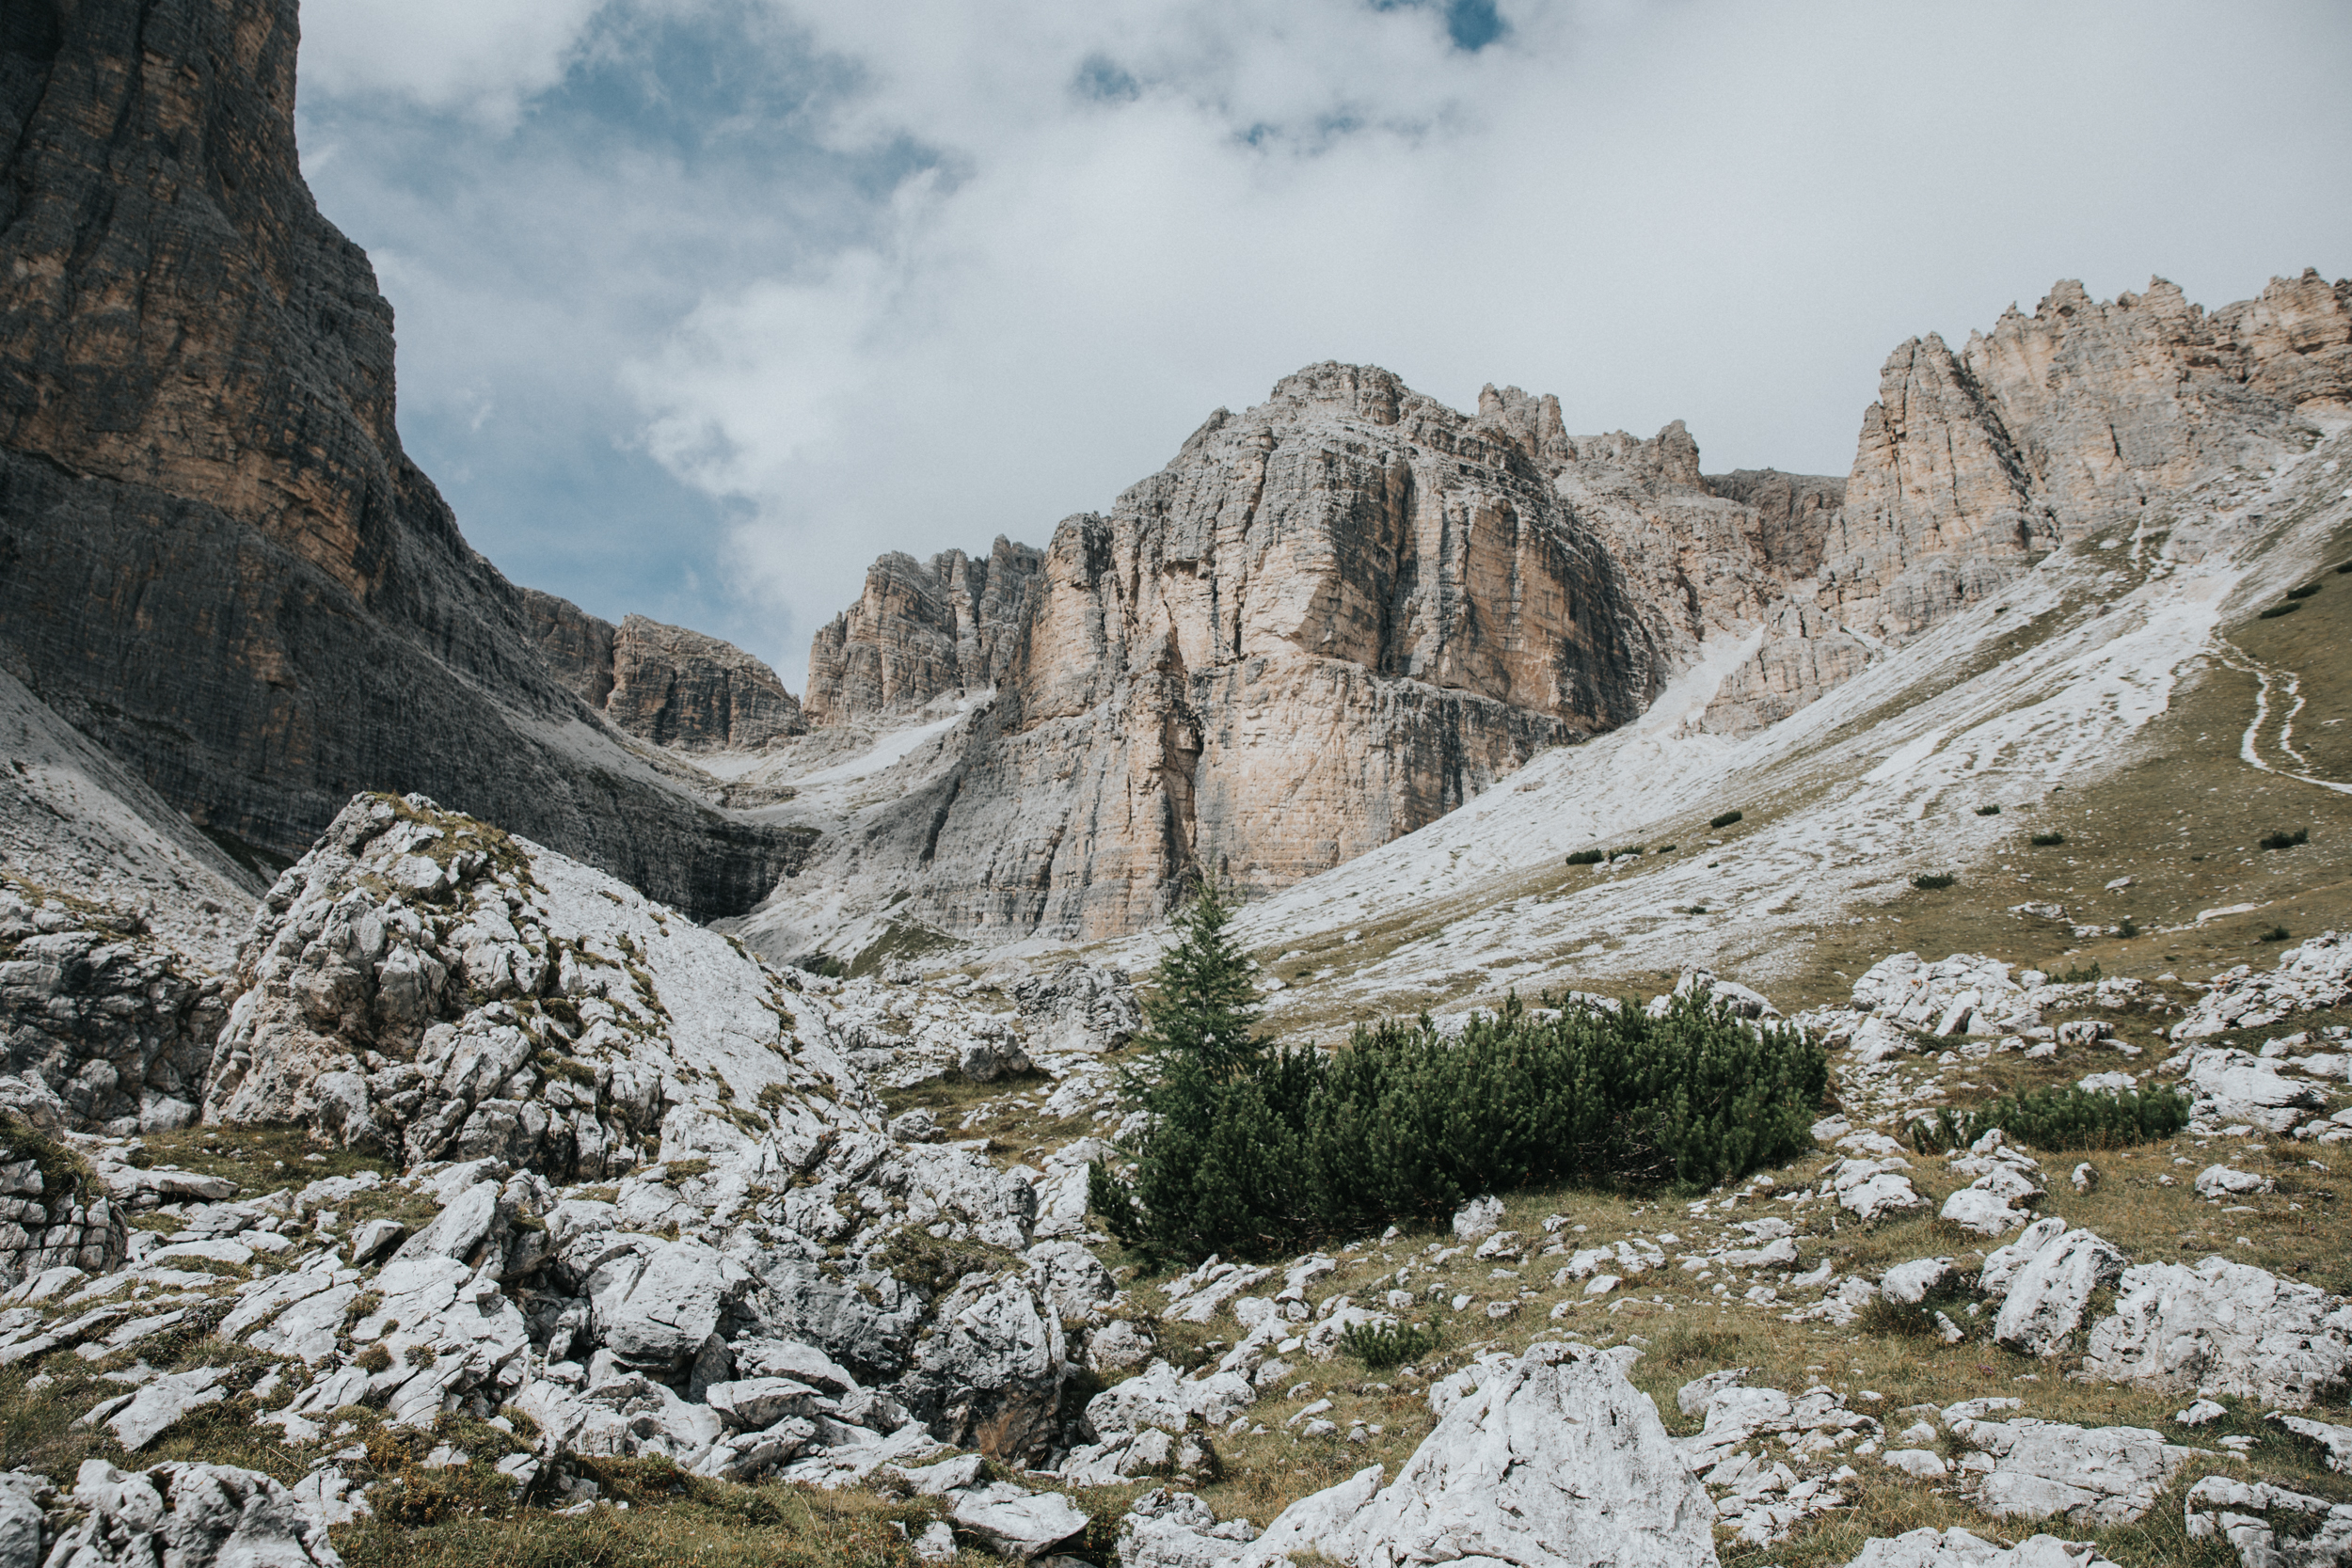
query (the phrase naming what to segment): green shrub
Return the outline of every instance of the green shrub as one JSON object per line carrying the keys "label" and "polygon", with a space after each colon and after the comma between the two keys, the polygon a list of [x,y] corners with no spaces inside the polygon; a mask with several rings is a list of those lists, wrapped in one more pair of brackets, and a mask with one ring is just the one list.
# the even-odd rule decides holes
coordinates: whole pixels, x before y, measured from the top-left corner
{"label": "green shrub", "polygon": [[1403,1219],[1438,1220],[1477,1194],[1571,1180],[1618,1187],[1678,1181],[1705,1187],[1804,1150],[1827,1079],[1826,1055],[1791,1028],[1751,1025],[1688,995],[1655,1019],[1640,1008],[1571,1006],[1539,1019],[1514,998],[1450,1040],[1425,1018],[1358,1028],[1346,1049],[1327,1057],[1311,1050],[1263,1052],[1215,1067],[1199,1055],[1170,1052],[1146,1102],[1155,1119],[1136,1142],[1137,1170],[1131,1187],[1099,1166],[1089,1173],[1090,1204],[1115,1236],[1150,1256],[1197,1259],[1212,1253],[1263,1258]]}
{"label": "green shrub", "polygon": [[2000,815],[2003,808],[1997,802],[1978,807],[1975,814],[1980,816],[1988,816]]}
{"label": "green shrub", "polygon": [[1439,1336],[1434,1328],[1390,1323],[1382,1324],[1355,1323],[1343,1330],[1338,1341],[1340,1349],[1360,1359],[1368,1370],[1378,1370],[1416,1361],[1438,1349]]}
{"label": "green shrub", "polygon": [[2289,591],[2284,596],[2290,601],[2297,601],[2311,597],[2320,592],[2322,585],[2316,581]]}
{"label": "green shrub", "polygon": [[2119,937],[2126,940],[2137,937],[2140,933],[2140,928],[2133,918],[2126,916],[2120,923],[2117,931]]}
{"label": "green shrub", "polygon": [[1610,859],[1640,857],[1645,853],[1644,847],[1638,845],[1629,847],[1616,849],[1610,852]]}
{"label": "green shrub", "polygon": [[1677,847],[1672,843],[1658,846],[1655,852],[1662,854],[1675,852]]}
{"label": "green shrub", "polygon": [[1743,812],[1736,809],[1716,816],[1709,820],[1708,828],[1719,830],[1740,822],[1743,818]]}
{"label": "green shrub", "polygon": [[2061,974],[2053,964],[2046,967],[2045,972],[2051,983],[2065,984],[2096,983],[2104,977],[2098,961],[2094,960],[2087,966],[2070,966]]}
{"label": "green shrub", "polygon": [[1589,865],[1598,863],[1605,858],[1603,851],[1597,849],[1587,849],[1569,853],[1565,858],[1566,864],[1570,866]]}
{"label": "green shrub", "polygon": [[1924,874],[1913,877],[1912,885],[1919,891],[1933,891],[1952,887],[1958,879],[1954,874]]}
{"label": "green shrub", "polygon": [[2288,929],[2281,925],[2274,925],[2271,928],[2262,933],[2258,940],[2266,942],[2283,942],[2290,939],[2291,934]]}
{"label": "green shrub", "polygon": [[1965,1112],[1944,1106],[1932,1119],[1914,1121],[1907,1132],[1912,1144],[1924,1154],[1972,1145],[1986,1132],[1997,1127],[2023,1143],[2045,1150],[2118,1148],[2164,1139],[2180,1131],[2189,1121],[2190,1100],[2169,1088],[2159,1087],[2144,1092],[2093,1092],[2072,1086],[2054,1086],[1999,1098]]}
{"label": "green shrub", "polygon": [[2339,565],[2335,570],[2338,575],[2352,575],[2352,562],[2347,562]]}
{"label": "green shrub", "polygon": [[2067,841],[2063,832],[2054,831],[2045,832],[2038,832],[2030,835],[2029,842],[2033,847],[2055,847],[2062,845]]}
{"label": "green shrub", "polygon": [[2309,840],[2309,829],[2298,829],[2291,834],[2283,832],[2275,832],[2263,837],[2257,842],[2264,850],[2277,850],[2307,844]]}
{"label": "green shrub", "polygon": [[2258,619],[2265,620],[2275,619],[2293,614],[2300,610],[2301,606],[2298,602],[2290,602],[2266,609],[2259,612]]}

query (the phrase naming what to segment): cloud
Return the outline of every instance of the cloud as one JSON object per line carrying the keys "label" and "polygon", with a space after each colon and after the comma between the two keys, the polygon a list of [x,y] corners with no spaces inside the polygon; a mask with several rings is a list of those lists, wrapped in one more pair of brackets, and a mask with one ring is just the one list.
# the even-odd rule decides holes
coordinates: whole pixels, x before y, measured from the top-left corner
{"label": "cloud", "polygon": [[557,85],[601,0],[308,0],[302,9],[304,86],[330,96],[388,95],[500,125],[512,124],[526,100]]}
{"label": "cloud", "polygon": [[2352,12],[2309,4],[2211,10],[2173,5],[1919,8],[1313,0],[900,1],[616,0],[464,67],[332,71],[306,111],[306,144],[330,214],[361,213],[402,318],[404,422],[430,471],[467,471],[459,515],[474,539],[524,581],[555,570],[611,614],[643,590],[772,659],[797,688],[810,631],[855,595],[865,564],[883,549],[983,548],[999,531],[1034,543],[1162,464],[1211,408],[1256,402],[1281,374],[1321,358],[1376,361],[1460,407],[1488,380],[1560,393],[1574,427],[1644,431],[1686,418],[1714,470],[1745,465],[1842,473],[1886,351],[1931,328],[1955,339],[2069,276],[2108,294],[2163,272],[2208,305],[2245,296],[2280,270],[2352,271],[2352,214],[2331,198],[2352,103],[2334,87],[2352,45]]}

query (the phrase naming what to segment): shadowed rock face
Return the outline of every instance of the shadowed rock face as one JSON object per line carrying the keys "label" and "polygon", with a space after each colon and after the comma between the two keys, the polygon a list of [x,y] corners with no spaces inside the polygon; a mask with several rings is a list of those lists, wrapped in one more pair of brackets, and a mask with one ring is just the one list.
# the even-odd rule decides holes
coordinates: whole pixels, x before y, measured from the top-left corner
{"label": "shadowed rock face", "polygon": [[297,36],[294,0],[195,4],[151,0],[33,0],[9,7],[0,40],[0,135],[9,150],[0,197],[0,624],[42,700],[113,751],[199,824],[292,858],[356,789],[421,790],[624,875],[656,895],[705,915],[742,910],[795,863],[800,840],[728,820],[675,793],[581,708],[534,647],[523,596],[464,542],[447,504],[401,450],[394,423],[392,318],[363,253],[320,216],[299,174],[292,119]]}

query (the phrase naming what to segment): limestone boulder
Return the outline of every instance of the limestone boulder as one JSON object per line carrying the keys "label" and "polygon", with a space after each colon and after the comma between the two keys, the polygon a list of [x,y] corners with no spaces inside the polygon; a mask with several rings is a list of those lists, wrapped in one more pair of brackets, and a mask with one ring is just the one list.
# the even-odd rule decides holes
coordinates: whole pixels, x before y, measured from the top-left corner
{"label": "limestone boulder", "polygon": [[1614,1358],[1571,1347],[1548,1344],[1512,1364],[1451,1410],[1387,1488],[1378,1487],[1376,1470],[1291,1505],[1242,1559],[1259,1564],[1309,1549],[1358,1568],[1397,1568],[1406,1563],[1478,1559],[1524,1564],[1612,1563],[1620,1568],[1691,1568],[1714,1561],[1713,1504],[1687,1469],[1647,1397],[1633,1389]]}
{"label": "limestone boulder", "polygon": [[2296,1410],[2327,1397],[2352,1370],[2352,1307],[2340,1307],[2322,1290],[2214,1256],[2194,1266],[2166,1263],[2136,1265],[2122,1274],[2114,1313],[2092,1327],[2083,1366],[2088,1375],[2182,1395],[2233,1396]]}
{"label": "limestone boulder", "polygon": [[2125,1271],[2127,1261],[2119,1250],[2090,1231],[2070,1230],[2036,1251],[2010,1281],[1993,1329],[1995,1342],[2022,1354],[2045,1356],[2058,1354],[2070,1344],[2094,1291],[2115,1282]]}
{"label": "limestone boulder", "polygon": [[143,1472],[123,1472],[101,1460],[85,1460],[76,1480],[72,1500],[87,1515],[59,1537],[46,1560],[51,1568],[135,1568],[161,1562],[180,1568],[341,1568],[341,1560],[328,1542],[326,1526],[294,1492],[258,1472],[224,1465],[185,1463],[164,1464]]}

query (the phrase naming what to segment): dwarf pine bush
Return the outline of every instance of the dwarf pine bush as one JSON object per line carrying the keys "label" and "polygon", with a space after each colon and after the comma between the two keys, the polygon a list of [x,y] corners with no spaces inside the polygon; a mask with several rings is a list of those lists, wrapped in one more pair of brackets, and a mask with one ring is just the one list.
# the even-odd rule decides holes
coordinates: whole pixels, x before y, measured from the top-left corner
{"label": "dwarf pine bush", "polygon": [[1679,1182],[1705,1187],[1804,1150],[1827,1079],[1826,1055],[1791,1027],[1746,1023],[1693,996],[1678,997],[1658,1017],[1636,1006],[1570,1006],[1536,1014],[1515,999],[1449,1037],[1425,1018],[1359,1027],[1343,1050],[1160,1051],[1159,1078],[1144,1091],[1152,1124],[1137,1139],[1132,1183],[1098,1164],[1089,1175],[1090,1204],[1115,1236],[1152,1256],[1190,1260],[1215,1254],[1263,1257],[1400,1220],[1437,1220],[1479,1193],[1570,1180],[1614,1186]]}
{"label": "dwarf pine bush", "polygon": [[2169,1138],[2189,1122],[2190,1100],[2169,1088],[2105,1093],[2063,1085],[1999,1098],[1967,1111],[1943,1107],[1932,1120],[1914,1121],[1909,1131],[1914,1148],[1926,1154],[1969,1145],[1995,1127],[2031,1147],[2048,1150],[2126,1147]]}

